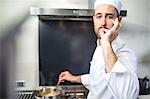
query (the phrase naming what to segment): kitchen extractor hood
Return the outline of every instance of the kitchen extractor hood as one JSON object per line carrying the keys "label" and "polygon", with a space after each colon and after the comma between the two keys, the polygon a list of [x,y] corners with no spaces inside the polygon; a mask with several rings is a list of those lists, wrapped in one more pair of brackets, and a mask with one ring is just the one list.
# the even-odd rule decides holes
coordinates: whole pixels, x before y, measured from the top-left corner
{"label": "kitchen extractor hood", "polygon": [[94,12],[94,10],[92,9],[56,9],[48,8],[44,8],[30,7],[30,14],[33,15],[54,15],[59,16],[59,15],[63,16],[61,15],[68,16],[93,16]]}
{"label": "kitchen extractor hood", "polygon": [[91,21],[92,19],[93,13],[94,15],[94,10],[92,9],[57,9],[47,8],[43,8],[31,7],[30,10],[30,15],[36,15],[40,17],[40,19],[49,20],[49,19],[51,20],[55,19],[53,20],[80,20],[85,21],[83,20],[87,21]]}
{"label": "kitchen extractor hood", "polygon": [[[45,20],[50,20],[48,19],[53,20],[78,20],[87,21],[91,21],[92,19],[93,14],[94,16],[94,9],[60,9],[46,8],[30,7],[30,15],[36,15],[40,17],[38,18]],[[121,10],[120,14],[121,14],[122,17],[126,17],[127,15],[127,10]]]}

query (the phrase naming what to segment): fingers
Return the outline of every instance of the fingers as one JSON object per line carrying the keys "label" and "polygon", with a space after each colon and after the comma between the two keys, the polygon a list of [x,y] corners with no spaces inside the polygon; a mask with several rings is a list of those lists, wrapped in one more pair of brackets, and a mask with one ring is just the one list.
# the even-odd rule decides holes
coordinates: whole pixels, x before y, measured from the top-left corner
{"label": "fingers", "polygon": [[59,82],[63,82],[67,79],[65,79],[66,72],[67,71],[63,72],[59,75]]}
{"label": "fingers", "polygon": [[118,16],[113,22],[114,25],[113,26],[111,29],[114,31],[118,31],[117,32],[120,30],[121,26],[121,17],[118,18]]}
{"label": "fingers", "polygon": [[113,25],[111,29],[103,28],[101,28],[100,32],[99,32],[101,37],[101,41],[104,42],[112,42],[118,35],[119,31],[121,27],[121,19],[119,22],[119,18],[114,19],[116,20],[112,20]]}
{"label": "fingers", "polygon": [[72,74],[68,71],[66,71],[62,72],[59,76],[59,82],[64,82],[65,80],[70,81],[71,81]]}
{"label": "fingers", "polygon": [[102,39],[104,36],[104,34],[108,32],[110,30],[103,28],[101,28],[100,32],[99,32]]}
{"label": "fingers", "polygon": [[114,25],[113,26],[111,29],[113,30],[117,30],[119,27],[119,22],[117,17],[113,22]]}
{"label": "fingers", "polygon": [[101,30],[105,33],[109,31],[108,29],[102,28]]}

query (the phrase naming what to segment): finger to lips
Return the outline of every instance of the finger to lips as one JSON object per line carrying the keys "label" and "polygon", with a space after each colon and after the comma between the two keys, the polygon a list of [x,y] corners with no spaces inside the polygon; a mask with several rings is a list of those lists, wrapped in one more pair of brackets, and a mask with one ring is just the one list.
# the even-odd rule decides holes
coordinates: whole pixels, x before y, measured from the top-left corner
{"label": "finger to lips", "polygon": [[107,32],[110,30],[103,28],[101,30],[106,33]]}
{"label": "finger to lips", "polygon": [[104,28],[102,28],[100,33],[101,37],[102,39],[106,33],[108,33],[109,30]]}

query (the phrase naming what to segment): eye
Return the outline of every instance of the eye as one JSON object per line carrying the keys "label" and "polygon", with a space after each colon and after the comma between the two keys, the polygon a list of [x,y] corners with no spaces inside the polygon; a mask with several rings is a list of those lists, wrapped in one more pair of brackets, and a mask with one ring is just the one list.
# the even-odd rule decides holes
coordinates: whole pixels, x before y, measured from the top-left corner
{"label": "eye", "polygon": [[114,16],[112,15],[108,15],[107,18],[110,19],[114,19]]}
{"label": "eye", "polygon": [[96,15],[96,18],[99,19],[103,16],[100,15]]}

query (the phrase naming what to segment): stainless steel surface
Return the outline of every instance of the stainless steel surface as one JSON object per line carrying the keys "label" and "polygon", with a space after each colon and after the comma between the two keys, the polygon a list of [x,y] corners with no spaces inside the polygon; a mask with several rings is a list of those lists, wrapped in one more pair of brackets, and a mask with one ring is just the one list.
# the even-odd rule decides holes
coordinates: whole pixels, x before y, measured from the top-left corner
{"label": "stainless steel surface", "polygon": [[80,85],[70,85],[72,86],[64,85],[66,86],[61,86],[63,90],[62,92],[62,96],[69,97],[67,98],[65,99],[86,99],[88,91],[84,86]]}
{"label": "stainless steel surface", "polygon": [[85,17],[78,16],[64,16],[66,17],[62,16],[48,16],[42,15],[38,17],[40,18],[38,19],[43,20],[64,20],[77,21],[92,21],[92,16],[83,16]]}
{"label": "stainless steel surface", "polygon": [[33,15],[48,15],[63,16],[93,16],[94,12],[94,10],[92,9],[56,9],[46,8],[42,8],[30,7],[30,14]]}

